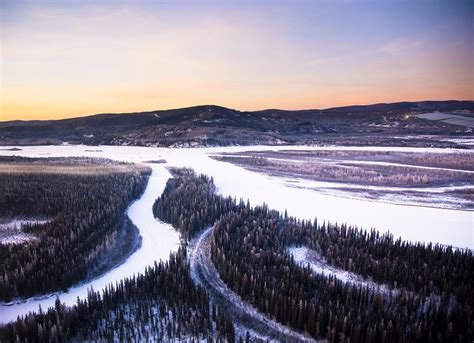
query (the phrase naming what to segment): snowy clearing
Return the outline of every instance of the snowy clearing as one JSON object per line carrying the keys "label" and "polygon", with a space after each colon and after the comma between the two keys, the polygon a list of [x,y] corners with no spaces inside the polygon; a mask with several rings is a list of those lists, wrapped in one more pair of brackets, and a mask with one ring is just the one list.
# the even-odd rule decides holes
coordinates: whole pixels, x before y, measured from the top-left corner
{"label": "snowy clearing", "polygon": [[0,237],[0,244],[5,245],[9,244],[13,244],[13,245],[26,243],[32,241],[37,240],[37,237],[31,234],[26,233],[22,232],[16,232],[18,233],[14,233],[5,235],[1,234],[4,237]]}
{"label": "snowy clearing", "polygon": [[388,286],[376,283],[376,282],[365,280],[359,275],[329,265],[325,259],[317,255],[316,253],[305,247],[290,247],[286,249],[290,255],[294,258],[295,262],[303,266],[309,265],[312,271],[316,273],[325,275],[326,276],[332,276],[344,282],[374,289],[384,293],[389,293],[390,289]]}
{"label": "snowy clearing", "polygon": [[13,219],[4,222],[0,221],[0,244],[21,244],[38,239],[35,235],[28,233],[22,231],[22,227],[29,225],[39,224],[39,225],[47,223],[49,220],[23,219]]}
{"label": "snowy clearing", "polygon": [[6,221],[2,223],[1,221],[0,224],[0,230],[5,229],[13,229],[20,230],[24,225],[44,224],[50,221],[50,220],[29,219],[11,219],[13,220]]}

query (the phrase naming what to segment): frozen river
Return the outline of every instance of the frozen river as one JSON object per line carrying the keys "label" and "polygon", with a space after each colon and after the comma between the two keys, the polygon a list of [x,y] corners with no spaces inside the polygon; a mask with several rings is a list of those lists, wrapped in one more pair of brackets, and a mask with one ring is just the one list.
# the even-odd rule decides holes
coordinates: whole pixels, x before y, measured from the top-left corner
{"label": "frozen river", "polygon": [[[253,206],[266,202],[271,208],[283,211],[287,210],[289,215],[301,218],[323,220],[354,225],[366,228],[375,228],[381,232],[389,231],[396,237],[411,241],[430,242],[465,248],[474,249],[474,211],[469,211],[394,204],[350,198],[345,198],[322,193],[309,189],[289,187],[276,178],[252,172],[225,162],[220,162],[209,158],[209,154],[223,152],[235,152],[252,150],[317,149],[383,150],[447,153],[454,149],[441,149],[340,147],[238,147],[187,149],[106,146],[94,147],[61,145],[63,146],[43,146],[21,147],[22,151],[11,151],[3,146],[0,155],[17,155],[29,157],[84,156],[101,157],[130,162],[141,162],[162,159],[167,160],[166,164],[151,164],[153,171],[146,189],[142,197],[130,206],[128,215],[138,228],[143,239],[141,247],[121,265],[95,280],[60,294],[60,300],[68,305],[76,303],[78,297],[86,297],[88,288],[92,286],[96,290],[102,289],[109,283],[140,272],[157,260],[168,258],[169,253],[177,249],[179,242],[179,237],[169,225],[157,222],[153,217],[151,208],[154,201],[162,192],[170,175],[166,166],[186,166],[213,177],[219,193],[249,200]],[[55,296],[44,299],[31,300],[27,302],[0,307],[0,322],[7,322],[28,311],[37,310],[39,304],[44,309],[54,304]],[[456,152],[473,153],[460,150]]]}

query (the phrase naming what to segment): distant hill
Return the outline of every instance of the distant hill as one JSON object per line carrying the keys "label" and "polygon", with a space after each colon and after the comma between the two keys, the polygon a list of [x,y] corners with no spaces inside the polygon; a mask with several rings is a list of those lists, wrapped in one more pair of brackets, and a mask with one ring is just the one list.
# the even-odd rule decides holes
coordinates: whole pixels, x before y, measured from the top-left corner
{"label": "distant hill", "polygon": [[[402,145],[413,144],[417,141],[426,141],[427,137],[406,140],[413,135],[471,135],[470,129],[462,126],[416,118],[416,114],[436,111],[455,112],[471,115],[474,111],[474,101],[421,101],[332,108],[321,110],[285,110],[271,109],[259,111],[240,111],[212,105],[199,106],[169,110],[159,110],[139,113],[101,114],[62,120],[0,122],[0,145],[11,145],[59,144],[66,142],[73,144],[162,146],[169,147],[246,145],[257,144],[346,144],[359,145],[363,144]],[[408,138],[400,140],[400,136]]]}

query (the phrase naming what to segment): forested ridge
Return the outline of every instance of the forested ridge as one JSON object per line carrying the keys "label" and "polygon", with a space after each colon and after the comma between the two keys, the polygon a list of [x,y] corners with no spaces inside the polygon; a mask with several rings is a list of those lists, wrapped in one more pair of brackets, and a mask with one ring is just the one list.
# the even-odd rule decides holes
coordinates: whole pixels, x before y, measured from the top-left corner
{"label": "forested ridge", "polygon": [[[471,341],[473,336],[473,292],[472,285],[474,261],[471,252],[438,246],[413,244],[394,239],[390,236],[345,226],[297,220],[279,212],[269,210],[266,206],[253,208],[246,204],[214,194],[215,186],[210,178],[195,175],[189,170],[175,171],[176,178],[168,183],[164,193],[154,205],[155,215],[173,224],[189,236],[215,221],[212,248],[212,258],[222,278],[229,287],[263,312],[299,331],[307,332],[316,338],[327,338],[331,341],[432,341]],[[315,250],[334,265],[397,288],[395,292],[384,294],[367,287],[347,284],[332,277],[323,277],[297,265],[285,249],[291,245],[305,245]]]}
{"label": "forested ridge", "polygon": [[[119,246],[116,238],[124,231],[135,233],[132,224],[126,217],[125,212],[131,201],[139,197],[146,185],[151,169],[142,167],[138,168],[106,160],[78,159],[31,159],[12,157],[0,160],[4,167],[0,179],[0,218],[51,218],[49,222],[39,225],[29,225],[24,230],[39,238],[24,244],[0,244],[0,300],[7,301],[20,297],[26,297],[67,288],[92,276],[91,272],[104,269],[104,260],[114,250],[127,248],[127,245]],[[41,162],[32,172],[19,173],[17,168],[30,168]],[[87,167],[87,173],[83,174],[77,169]],[[52,166],[55,173],[43,172]],[[117,166],[121,167],[114,171]]]}

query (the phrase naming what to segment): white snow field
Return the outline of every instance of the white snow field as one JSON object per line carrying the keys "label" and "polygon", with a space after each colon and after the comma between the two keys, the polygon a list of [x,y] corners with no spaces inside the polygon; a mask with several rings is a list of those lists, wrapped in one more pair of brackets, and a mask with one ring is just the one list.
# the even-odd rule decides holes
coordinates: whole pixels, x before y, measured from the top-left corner
{"label": "white snow field", "polygon": [[[108,158],[121,161],[136,162],[165,159],[168,163],[153,166],[153,173],[143,196],[130,207],[128,213],[131,219],[138,227],[143,238],[141,247],[121,265],[95,280],[71,289],[66,293],[60,294],[60,300],[69,305],[76,303],[76,297],[86,297],[88,288],[93,287],[95,291],[102,289],[108,284],[142,271],[156,260],[166,260],[171,252],[177,249],[180,236],[167,224],[159,223],[153,218],[152,205],[155,199],[161,194],[170,175],[165,167],[172,166],[184,166],[192,168],[196,171],[213,177],[219,193],[225,196],[230,195],[238,198],[249,199],[252,205],[267,203],[270,208],[282,211],[287,210],[288,214],[303,219],[315,219],[350,224],[369,229],[374,227],[381,232],[390,231],[395,237],[414,242],[437,243],[462,248],[474,249],[474,211],[445,209],[428,207],[403,205],[343,197],[321,193],[316,190],[291,187],[277,178],[255,173],[229,163],[216,161],[207,156],[215,153],[263,150],[345,150],[400,151],[442,153],[454,152],[472,154],[474,151],[458,149],[382,147],[352,147],[262,146],[178,149],[164,148],[116,146],[104,146],[94,147],[79,145],[63,145],[59,146],[35,146],[21,147],[21,151],[0,150],[0,155],[34,157],[84,156]],[[48,298],[0,307],[0,322],[8,322],[23,314],[37,309],[39,304],[44,309],[54,304],[55,294]]]}

